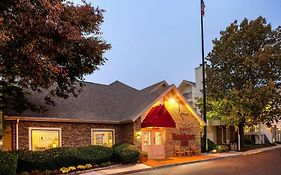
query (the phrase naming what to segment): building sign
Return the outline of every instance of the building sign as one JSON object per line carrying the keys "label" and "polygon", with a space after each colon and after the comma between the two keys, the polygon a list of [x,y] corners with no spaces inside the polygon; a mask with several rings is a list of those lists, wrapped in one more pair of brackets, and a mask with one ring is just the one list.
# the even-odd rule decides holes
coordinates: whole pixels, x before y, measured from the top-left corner
{"label": "building sign", "polygon": [[181,146],[186,146],[190,145],[188,143],[189,140],[191,140],[195,139],[195,135],[193,134],[183,133],[185,130],[185,132],[188,131],[190,132],[190,128],[183,128],[183,127],[179,129],[182,133],[172,133],[172,139],[175,140],[180,140],[181,142]]}

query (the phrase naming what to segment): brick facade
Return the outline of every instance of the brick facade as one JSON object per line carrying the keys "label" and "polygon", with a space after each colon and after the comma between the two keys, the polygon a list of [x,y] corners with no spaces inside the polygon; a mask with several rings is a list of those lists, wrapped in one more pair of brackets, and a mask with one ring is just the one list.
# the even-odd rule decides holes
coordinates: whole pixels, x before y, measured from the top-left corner
{"label": "brick facade", "polygon": [[[120,143],[125,142],[130,143],[136,145],[140,150],[142,147],[142,138],[138,138],[137,135],[142,130],[141,125],[141,121],[146,115],[150,109],[149,109],[143,113],[142,118],[141,116],[132,123],[120,124],[100,124],[88,123],[66,122],[23,121],[19,120],[18,127],[18,149],[29,149],[29,127],[56,128],[61,128],[61,142],[63,147],[76,147],[80,146],[91,145],[91,129],[99,128],[102,129],[115,129],[115,143]],[[193,116],[188,108],[177,98],[177,103],[173,105],[165,104],[166,107],[176,124],[176,128],[162,128],[164,131],[165,138],[163,143],[165,144],[165,157],[170,157],[174,155],[175,150],[175,146],[179,146],[190,149],[192,145],[192,147],[199,151],[201,150],[200,143],[200,124],[198,120]],[[4,140],[4,146],[6,150],[16,149],[16,134],[15,130],[16,126],[16,121],[6,121],[5,126],[3,131],[5,137]],[[174,92],[166,95],[169,96],[175,96]]]}
{"label": "brick facade", "polygon": [[[65,123],[43,122],[37,122],[19,121],[18,139],[19,145],[19,149],[29,149],[29,127],[36,127],[57,128],[61,128],[62,146],[67,147],[75,147],[89,145],[91,144],[91,129],[99,128],[106,129],[115,129],[115,143],[125,142],[133,144],[134,142],[134,138],[133,123],[123,124],[112,125],[108,124],[98,124],[76,123]],[[4,146],[5,150],[11,150],[16,148],[15,143],[16,145],[15,126],[15,122],[7,122],[6,125],[6,129],[4,128],[5,135]]]}
{"label": "brick facade", "polygon": [[[165,157],[170,157],[174,155],[175,146],[179,146],[185,149],[190,149],[192,145],[196,150],[201,151],[200,140],[201,140],[200,133],[200,124],[196,118],[190,114],[186,107],[183,106],[183,104],[177,104],[179,105],[171,106],[167,105],[167,108],[176,123],[176,128],[166,128],[166,136],[165,153]],[[179,136],[179,137],[187,135],[188,138],[190,135],[190,138],[185,139],[173,138],[173,134]]]}

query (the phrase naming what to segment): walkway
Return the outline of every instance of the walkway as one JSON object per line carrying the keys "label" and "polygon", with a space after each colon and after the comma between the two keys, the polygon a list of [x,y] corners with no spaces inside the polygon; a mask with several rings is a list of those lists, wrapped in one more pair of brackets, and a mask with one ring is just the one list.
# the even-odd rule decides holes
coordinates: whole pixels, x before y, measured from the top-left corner
{"label": "walkway", "polygon": [[150,166],[151,167],[156,167],[164,165],[179,164],[189,163],[192,162],[196,162],[204,160],[208,160],[209,159],[217,157],[211,154],[201,154],[201,155],[189,157],[173,157],[166,159],[149,160],[143,164]]}
{"label": "walkway", "polygon": [[173,157],[168,159],[156,160],[149,160],[143,164],[137,164],[121,165],[115,166],[109,169],[106,169],[97,171],[93,171],[85,173],[82,173],[82,175],[107,175],[112,174],[110,175],[125,174],[149,170],[157,169],[161,167],[166,167],[180,165],[193,163],[200,162],[204,162],[213,160],[224,159],[222,158],[241,156],[256,154],[258,153],[276,149],[281,148],[281,144],[276,146],[270,147],[257,149],[244,152],[235,152],[233,151],[225,153],[207,154],[201,154],[200,156],[184,157]]}

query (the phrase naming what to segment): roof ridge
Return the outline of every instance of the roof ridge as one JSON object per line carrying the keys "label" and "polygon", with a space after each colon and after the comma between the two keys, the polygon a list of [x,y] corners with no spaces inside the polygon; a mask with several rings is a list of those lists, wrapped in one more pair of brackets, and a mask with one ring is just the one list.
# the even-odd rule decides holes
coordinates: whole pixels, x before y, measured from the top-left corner
{"label": "roof ridge", "polygon": [[163,80],[159,82],[151,85],[140,90],[143,91],[150,90],[150,92],[152,92],[157,89],[164,84],[168,86],[170,85],[164,80]]}
{"label": "roof ridge", "polygon": [[139,91],[139,90],[128,85],[118,80],[117,80],[113,82],[108,85],[110,87],[112,87],[114,85],[119,84],[123,86],[125,86],[129,88],[134,90]]}
{"label": "roof ridge", "polygon": [[99,85],[108,86],[108,85],[100,83],[91,82],[87,81],[76,81],[79,83],[90,84],[95,85]]}

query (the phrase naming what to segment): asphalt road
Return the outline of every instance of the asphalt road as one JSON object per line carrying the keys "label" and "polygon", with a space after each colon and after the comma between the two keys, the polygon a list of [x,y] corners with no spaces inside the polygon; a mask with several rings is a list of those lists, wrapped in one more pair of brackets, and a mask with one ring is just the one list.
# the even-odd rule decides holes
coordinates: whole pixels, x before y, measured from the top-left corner
{"label": "asphalt road", "polygon": [[276,149],[274,150],[265,152],[252,155],[243,156],[228,158],[217,160],[205,162],[176,166],[157,169],[155,170],[142,172],[133,174],[134,175],[281,175],[281,149]]}

